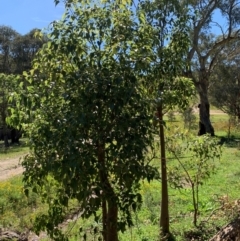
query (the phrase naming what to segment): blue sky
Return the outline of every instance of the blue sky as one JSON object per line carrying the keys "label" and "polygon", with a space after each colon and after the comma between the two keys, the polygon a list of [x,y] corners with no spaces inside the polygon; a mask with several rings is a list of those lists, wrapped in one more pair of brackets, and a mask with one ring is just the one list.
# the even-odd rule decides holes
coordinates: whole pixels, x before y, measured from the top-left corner
{"label": "blue sky", "polygon": [[[59,20],[64,12],[64,5],[62,4],[55,6],[54,0],[0,0],[0,25],[6,25],[11,27],[15,30],[21,34],[25,34],[34,28],[38,28],[42,29],[47,27],[51,22],[55,20]],[[223,20],[219,12],[215,16],[215,21],[221,24]],[[219,28],[213,28],[214,34],[221,34]]]}
{"label": "blue sky", "polygon": [[21,34],[25,34],[29,32],[32,28],[38,28],[42,29],[48,26],[51,22],[55,20],[59,20],[64,12],[64,7],[61,3],[55,7],[54,0],[0,0],[0,25],[6,25],[11,27],[15,30]]}

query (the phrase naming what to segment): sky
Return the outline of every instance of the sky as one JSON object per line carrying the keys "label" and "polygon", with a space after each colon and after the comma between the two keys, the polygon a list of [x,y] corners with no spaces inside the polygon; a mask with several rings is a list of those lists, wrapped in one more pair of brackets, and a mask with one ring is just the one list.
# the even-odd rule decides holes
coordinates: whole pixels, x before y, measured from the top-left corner
{"label": "sky", "polygon": [[[4,25],[12,27],[14,30],[23,35],[27,33],[34,28],[42,29],[47,27],[52,21],[61,19],[64,12],[64,5],[60,3],[56,7],[53,0],[0,0],[0,25]],[[222,20],[220,13],[216,13],[215,16],[215,21],[221,24]],[[219,28],[214,28],[213,31],[217,34],[221,33]]]}
{"label": "sky", "polygon": [[12,27],[14,30],[23,35],[27,33],[34,28],[38,28],[42,29],[47,27],[52,21],[61,19],[64,12],[64,8],[63,4],[56,5],[55,7],[54,0],[0,0],[0,25],[4,25]]}

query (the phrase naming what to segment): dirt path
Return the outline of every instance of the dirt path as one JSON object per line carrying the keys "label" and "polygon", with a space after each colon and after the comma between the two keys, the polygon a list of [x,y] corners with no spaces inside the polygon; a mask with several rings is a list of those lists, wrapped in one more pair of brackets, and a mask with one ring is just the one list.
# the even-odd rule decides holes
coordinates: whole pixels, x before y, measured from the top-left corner
{"label": "dirt path", "polygon": [[17,175],[20,175],[23,171],[23,167],[21,165],[21,157],[14,157],[12,158],[1,159],[0,162],[0,181],[3,181]]}

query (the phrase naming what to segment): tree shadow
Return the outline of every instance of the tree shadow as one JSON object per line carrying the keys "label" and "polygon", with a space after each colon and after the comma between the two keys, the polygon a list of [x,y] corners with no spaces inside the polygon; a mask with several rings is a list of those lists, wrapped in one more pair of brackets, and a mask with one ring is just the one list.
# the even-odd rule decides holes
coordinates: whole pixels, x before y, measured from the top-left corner
{"label": "tree shadow", "polygon": [[219,144],[221,145],[225,145],[227,147],[232,148],[236,148],[240,149],[240,137],[238,136],[236,136],[232,135],[227,137],[225,136],[216,136],[219,140]]}

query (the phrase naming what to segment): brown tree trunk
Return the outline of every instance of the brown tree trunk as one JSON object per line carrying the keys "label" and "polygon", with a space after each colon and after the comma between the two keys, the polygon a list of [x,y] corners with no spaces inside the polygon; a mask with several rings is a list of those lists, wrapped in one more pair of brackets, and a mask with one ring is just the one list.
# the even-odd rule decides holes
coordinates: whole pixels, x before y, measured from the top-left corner
{"label": "brown tree trunk", "polygon": [[109,201],[108,205],[107,222],[107,241],[118,241],[117,223],[118,211],[118,210],[117,206],[115,202],[111,203]]}
{"label": "brown tree trunk", "polygon": [[208,98],[208,80],[205,73],[202,78],[200,78],[198,84],[197,82],[196,87],[198,91],[200,99],[199,112],[200,123],[199,124],[199,130],[198,134],[200,135],[208,133],[214,136],[214,129],[211,123],[210,118],[210,106]]}
{"label": "brown tree trunk", "polygon": [[105,144],[98,144],[98,160],[100,164],[100,173],[99,171],[101,181],[103,186],[102,195],[102,218],[103,228],[102,232],[103,240],[106,241],[118,241],[117,223],[118,215],[118,211],[115,194],[113,189],[108,179],[108,176],[106,172],[105,159]]}
{"label": "brown tree trunk", "polygon": [[103,240],[106,241],[107,239],[107,207],[106,200],[102,200],[102,220],[103,228],[102,232]]}
{"label": "brown tree trunk", "polygon": [[162,194],[161,192],[162,198],[161,207],[160,224],[162,235],[169,234],[169,209],[168,192],[167,173],[166,161],[165,146],[164,128],[163,123],[163,116],[162,105],[160,105],[157,109],[158,116],[159,120],[159,135],[160,139],[161,165],[161,172],[162,190]]}

